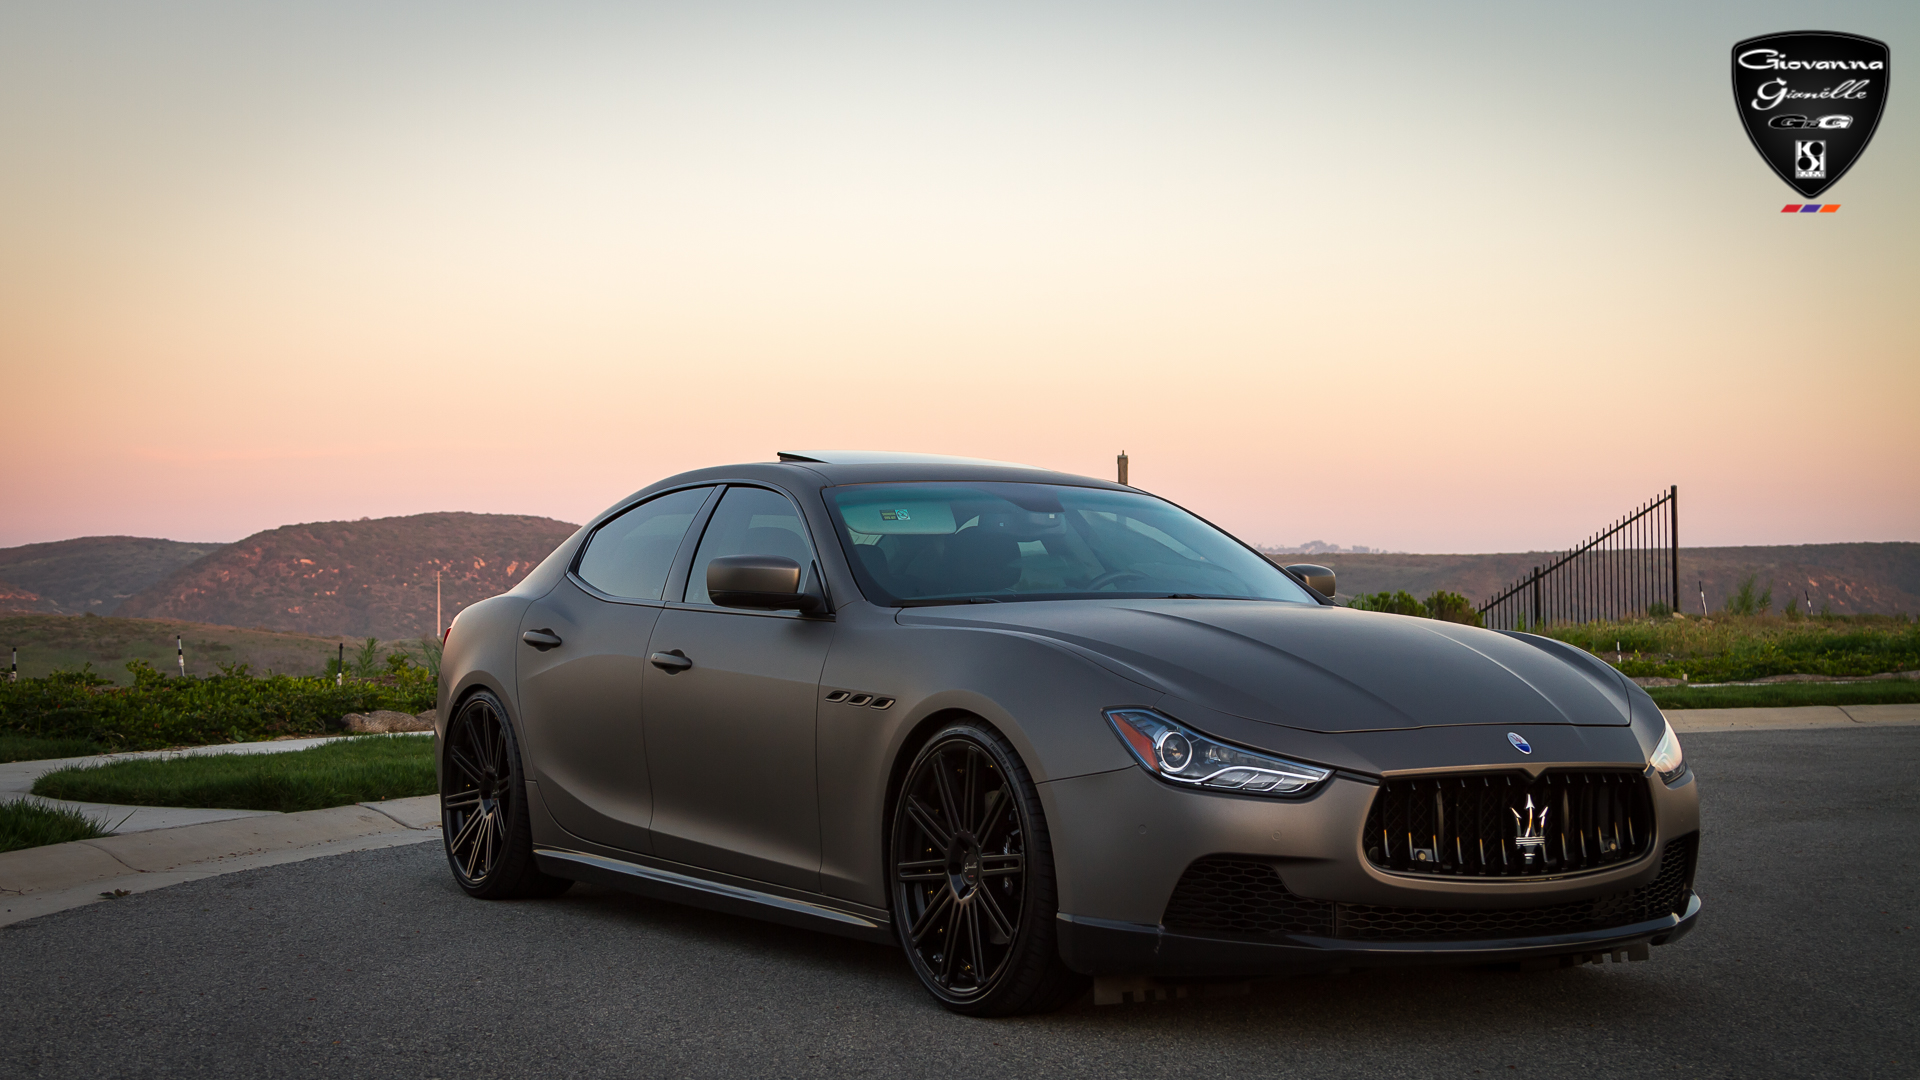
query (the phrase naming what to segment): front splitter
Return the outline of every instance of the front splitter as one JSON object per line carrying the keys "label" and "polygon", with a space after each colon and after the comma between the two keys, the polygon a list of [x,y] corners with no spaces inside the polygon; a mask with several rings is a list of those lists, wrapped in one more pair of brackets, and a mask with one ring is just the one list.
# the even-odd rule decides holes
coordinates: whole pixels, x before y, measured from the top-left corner
{"label": "front splitter", "polygon": [[1580,954],[1602,953],[1672,943],[1695,928],[1702,905],[1697,895],[1688,891],[1684,912],[1625,926],[1568,934],[1506,939],[1372,942],[1301,935],[1276,935],[1260,938],[1211,936],[1171,932],[1162,927],[1060,914],[1056,933],[1062,962],[1079,973],[1094,975],[1139,975],[1175,978],[1246,978],[1376,967],[1502,963]]}

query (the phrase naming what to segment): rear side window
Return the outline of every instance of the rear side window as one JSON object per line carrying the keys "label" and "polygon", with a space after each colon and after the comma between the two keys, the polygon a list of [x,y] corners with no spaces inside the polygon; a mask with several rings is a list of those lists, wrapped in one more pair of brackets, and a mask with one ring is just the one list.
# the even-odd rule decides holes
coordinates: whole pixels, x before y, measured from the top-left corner
{"label": "rear side window", "polygon": [[803,583],[810,583],[813,560],[812,548],[798,511],[786,497],[765,489],[746,487],[729,487],[710,520],[697,550],[687,586],[685,602],[695,604],[711,604],[706,587],[707,567],[715,557],[742,555],[776,555],[793,559],[803,569]]}
{"label": "rear side window", "polygon": [[709,487],[677,491],[642,503],[601,525],[589,540],[578,567],[577,576],[600,591],[620,598],[661,600],[671,563],[694,517],[710,493]]}

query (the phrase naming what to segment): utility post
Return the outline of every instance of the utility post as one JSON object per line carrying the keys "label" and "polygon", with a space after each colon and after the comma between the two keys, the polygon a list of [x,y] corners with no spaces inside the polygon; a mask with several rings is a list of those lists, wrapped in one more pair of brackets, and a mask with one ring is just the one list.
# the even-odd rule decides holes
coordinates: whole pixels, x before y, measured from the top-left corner
{"label": "utility post", "polygon": [[1129,485],[1128,472],[1128,456],[1123,449],[1117,457],[1117,482],[1122,485]]}
{"label": "utility post", "polygon": [[[9,672],[9,682],[17,682],[18,672],[18,654],[17,645],[12,648],[12,657],[11,666]],[[1809,601],[1809,611],[1811,609]]]}
{"label": "utility post", "polygon": [[185,679],[187,673],[184,662],[184,654],[183,637],[180,635],[176,635],[177,660],[180,676]]}
{"label": "utility post", "polygon": [[435,635],[437,639],[443,637],[442,598],[441,578],[442,572],[441,568],[436,568],[436,622]]}
{"label": "utility post", "polygon": [[344,686],[344,644],[343,642],[338,645],[338,656],[336,672],[336,687]]}

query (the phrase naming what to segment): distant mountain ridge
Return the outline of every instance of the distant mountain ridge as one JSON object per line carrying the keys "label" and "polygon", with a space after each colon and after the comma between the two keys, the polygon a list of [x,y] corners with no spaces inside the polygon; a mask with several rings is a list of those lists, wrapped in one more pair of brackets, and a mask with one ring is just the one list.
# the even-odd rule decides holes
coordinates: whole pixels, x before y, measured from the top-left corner
{"label": "distant mountain ridge", "polygon": [[116,614],[132,618],[163,618],[327,636],[343,634],[391,639],[419,637],[435,633],[435,572],[440,571],[443,616],[449,620],[463,607],[510,588],[577,529],[575,525],[543,517],[446,512],[376,519],[298,524],[254,534],[180,568],[124,602]]}
{"label": "distant mountain ridge", "polygon": [[[1757,589],[1773,588],[1776,611],[1791,597],[1804,607],[1809,598],[1816,613],[1825,607],[1836,613],[1920,614],[1920,543],[1894,542],[1680,549],[1681,611],[1699,614],[1703,586],[1709,611],[1718,611],[1747,574],[1755,575]],[[1558,552],[1447,555],[1330,553],[1314,558],[1335,571],[1340,598],[1367,593],[1404,590],[1422,598],[1442,589],[1462,594],[1477,605],[1537,567],[1560,557]],[[1307,561],[1295,558],[1277,558],[1281,562]]]}
{"label": "distant mountain ridge", "polygon": [[0,577],[16,588],[33,594],[39,607],[17,598],[9,600],[9,610],[45,611],[66,614],[114,615],[122,602],[181,567],[220,549],[223,545],[126,536],[93,536],[0,549]]}

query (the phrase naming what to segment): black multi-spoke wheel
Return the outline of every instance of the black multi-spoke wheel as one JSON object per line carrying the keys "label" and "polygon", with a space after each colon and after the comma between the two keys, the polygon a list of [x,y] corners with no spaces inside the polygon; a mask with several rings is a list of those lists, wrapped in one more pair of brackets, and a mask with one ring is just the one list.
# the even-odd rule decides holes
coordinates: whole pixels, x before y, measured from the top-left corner
{"label": "black multi-spoke wheel", "polygon": [[552,895],[564,890],[571,882],[540,873],[533,857],[518,747],[499,700],[483,691],[466,700],[448,726],[441,774],[443,831],[449,862],[457,882],[472,896],[490,899]]}
{"label": "black multi-spoke wheel", "polygon": [[899,937],[925,987],[948,1008],[975,1015],[1001,1015],[1057,1008],[1073,998],[1084,981],[1063,967],[1056,956],[1053,929],[1055,902],[1050,851],[1038,801],[1025,768],[1002,736],[983,725],[965,722],[938,732],[913,761],[895,804],[891,861],[895,922]]}

